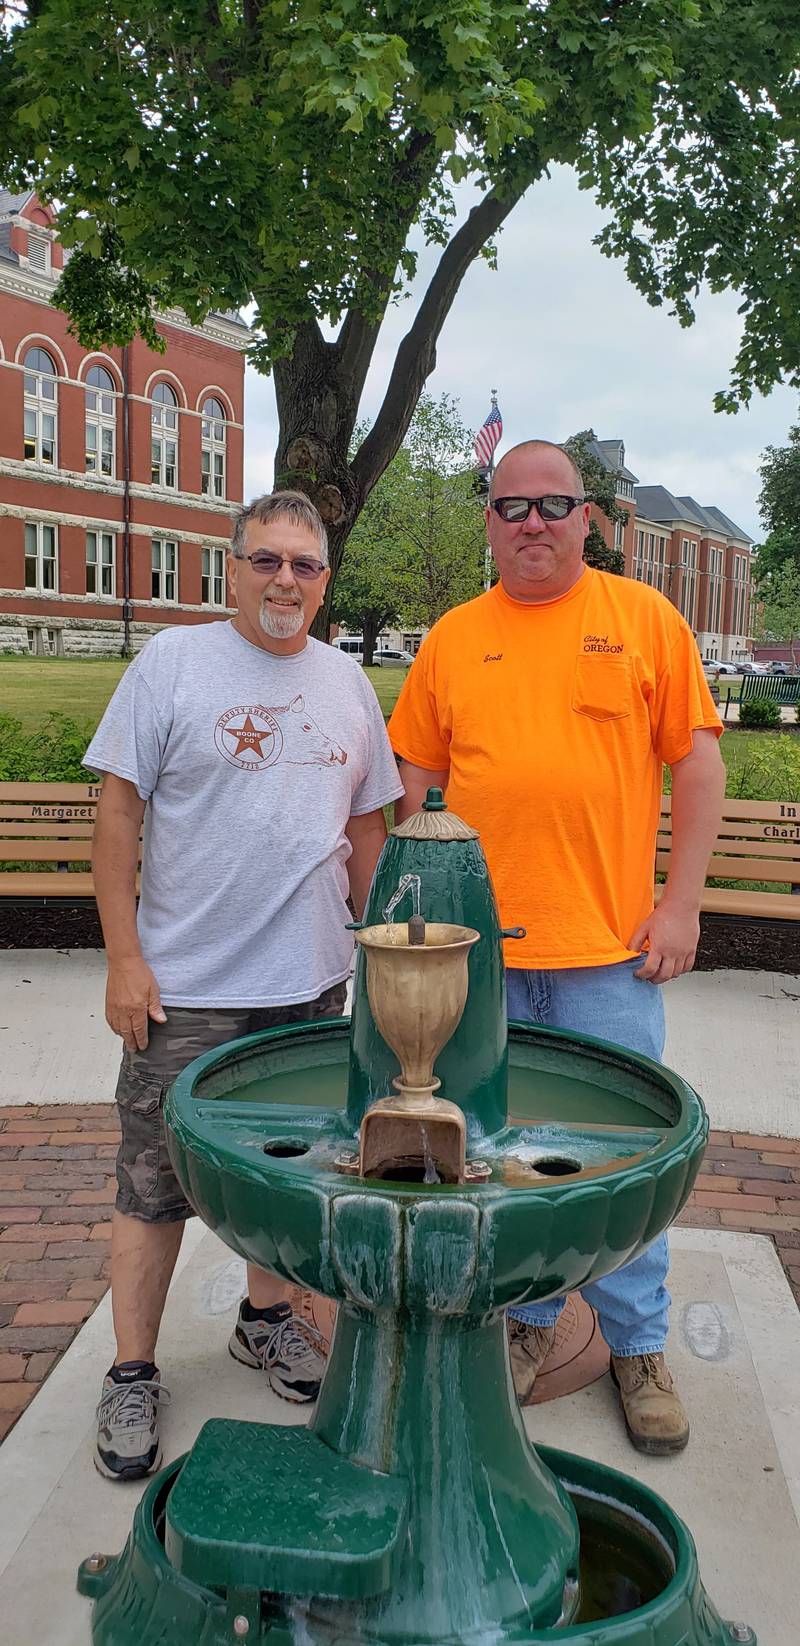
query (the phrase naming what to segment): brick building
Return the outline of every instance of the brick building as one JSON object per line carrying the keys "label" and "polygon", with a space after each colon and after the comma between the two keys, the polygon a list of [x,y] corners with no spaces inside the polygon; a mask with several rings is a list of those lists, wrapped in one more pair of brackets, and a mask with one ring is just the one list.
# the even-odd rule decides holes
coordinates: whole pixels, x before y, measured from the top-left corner
{"label": "brick building", "polygon": [[751,572],[752,539],[715,505],[701,505],[689,495],[677,497],[660,485],[641,486],[625,464],[625,449],[622,440],[606,440],[594,442],[592,451],[616,477],[616,501],[629,512],[626,524],[611,524],[595,506],[591,512],[606,542],[623,550],[626,574],[655,586],[676,605],[693,630],[703,657],[718,661],[739,661],[752,657],[752,605]]}
{"label": "brick building", "polygon": [[158,317],[158,328],[168,347],[163,355],[151,351],[139,337],[124,349],[85,351],[68,332],[66,316],[49,304],[64,261],[49,212],[31,194],[15,196],[0,190],[0,649],[65,654],[134,651],[164,623],[208,621],[226,611],[224,564],[231,519],[243,497],[244,348],[249,332],[238,314],[213,315],[198,329],[177,310]]}

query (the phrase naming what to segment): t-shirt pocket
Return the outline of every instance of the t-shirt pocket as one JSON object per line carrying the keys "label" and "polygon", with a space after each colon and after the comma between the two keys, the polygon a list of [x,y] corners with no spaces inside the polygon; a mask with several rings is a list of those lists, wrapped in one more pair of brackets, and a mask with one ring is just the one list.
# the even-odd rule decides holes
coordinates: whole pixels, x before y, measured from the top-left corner
{"label": "t-shirt pocket", "polygon": [[631,709],[631,686],[630,659],[591,654],[579,656],[576,661],[573,684],[572,707],[574,711],[599,721],[617,719],[627,716]]}

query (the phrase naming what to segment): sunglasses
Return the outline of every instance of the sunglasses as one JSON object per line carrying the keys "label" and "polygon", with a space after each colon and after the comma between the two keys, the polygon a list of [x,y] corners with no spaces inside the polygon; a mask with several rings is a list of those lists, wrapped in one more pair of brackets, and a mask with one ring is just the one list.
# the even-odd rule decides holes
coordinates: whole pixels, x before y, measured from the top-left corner
{"label": "sunglasses", "polygon": [[586,499],[562,494],[550,494],[537,498],[515,497],[501,497],[492,501],[491,507],[506,523],[521,523],[527,520],[533,508],[537,509],[541,519],[545,521],[553,521],[565,519],[574,508],[582,505]]}
{"label": "sunglasses", "polygon": [[296,577],[302,580],[313,580],[319,577],[326,568],[322,562],[312,557],[301,556],[297,557],[283,556],[267,551],[257,551],[243,557],[249,561],[253,570],[260,575],[269,576],[277,574],[284,563],[288,564]]}

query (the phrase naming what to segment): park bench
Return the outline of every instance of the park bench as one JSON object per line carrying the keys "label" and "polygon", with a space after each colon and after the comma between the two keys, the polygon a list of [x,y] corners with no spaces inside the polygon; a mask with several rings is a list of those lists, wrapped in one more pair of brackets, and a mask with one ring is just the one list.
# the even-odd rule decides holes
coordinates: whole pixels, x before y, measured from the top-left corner
{"label": "park bench", "polygon": [[[756,801],[726,798],[723,804],[723,816],[709,865],[701,907],[702,913],[746,916],[752,918],[800,921],[800,802]],[[663,795],[657,847],[656,873],[665,873],[669,866],[672,837],[671,796]],[[749,889],[741,882],[766,882],[768,886],[789,885],[790,891]],[[709,884],[723,880],[725,885]]]}
{"label": "park bench", "polygon": [[[0,900],[77,902],[94,899],[93,882],[89,862],[99,784],[0,782]],[[725,799],[723,818],[708,872],[708,880],[725,881],[725,886],[706,885],[701,906],[703,912],[800,921],[800,803]],[[656,866],[657,873],[668,870],[671,844],[671,797],[662,798]],[[790,885],[790,892],[745,889],[740,883],[752,881]],[[47,868],[25,869],[20,865],[47,863]]]}
{"label": "park bench", "polygon": [[[0,900],[77,902],[94,899],[94,888],[90,865],[91,843],[100,784],[0,782]],[[22,865],[48,865],[31,869]]]}

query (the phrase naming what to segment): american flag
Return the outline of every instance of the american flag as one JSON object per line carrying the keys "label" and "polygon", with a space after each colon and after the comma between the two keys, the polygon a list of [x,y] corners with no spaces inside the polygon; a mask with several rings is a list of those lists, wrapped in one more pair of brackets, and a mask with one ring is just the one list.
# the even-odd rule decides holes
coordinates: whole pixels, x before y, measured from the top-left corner
{"label": "american flag", "polygon": [[493,397],[490,413],[474,438],[473,447],[478,465],[487,468],[491,466],[494,451],[502,436],[503,428],[502,418],[496,401]]}

